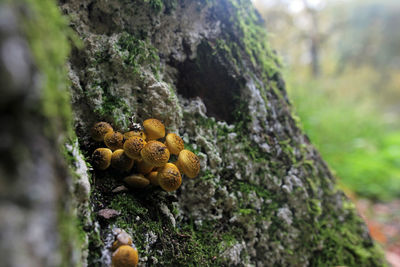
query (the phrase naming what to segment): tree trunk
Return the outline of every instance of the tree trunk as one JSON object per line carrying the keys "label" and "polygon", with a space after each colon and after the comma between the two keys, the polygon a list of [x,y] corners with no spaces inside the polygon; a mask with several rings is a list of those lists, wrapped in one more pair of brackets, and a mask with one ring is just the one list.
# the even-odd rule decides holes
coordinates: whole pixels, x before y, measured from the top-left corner
{"label": "tree trunk", "polygon": [[[289,103],[275,53],[269,48],[260,18],[249,1],[235,0],[207,1],[147,0],[65,0],[60,3],[61,11],[68,16],[73,33],[66,27],[53,2],[25,0],[21,5],[11,1],[3,5],[15,19],[16,27],[6,30],[0,20],[1,48],[15,37],[22,43],[24,53],[32,55],[18,66],[22,74],[10,72],[5,53],[1,54],[1,79],[5,81],[1,132],[2,136],[0,173],[1,177],[1,255],[7,266],[40,266],[71,265],[108,266],[111,262],[112,229],[117,226],[129,233],[139,252],[140,266],[333,266],[338,265],[361,266],[383,266],[384,262],[381,252],[376,248],[354,206],[335,185],[334,177],[300,128]],[[90,129],[95,122],[106,121],[121,132],[128,131],[131,116],[138,124],[151,117],[164,121],[168,132],[174,132],[183,137],[186,146],[199,156],[201,163],[200,175],[195,179],[185,178],[177,192],[167,193],[156,187],[116,192],[126,174],[114,170],[98,171],[90,167],[92,151],[105,145],[90,139]],[[70,111],[65,93],[65,65],[68,70],[73,126],[69,128]],[[120,214],[107,220],[99,211],[108,208]],[[67,36],[74,44],[69,60],[65,63]],[[57,150],[62,133],[68,137],[66,144]]]}

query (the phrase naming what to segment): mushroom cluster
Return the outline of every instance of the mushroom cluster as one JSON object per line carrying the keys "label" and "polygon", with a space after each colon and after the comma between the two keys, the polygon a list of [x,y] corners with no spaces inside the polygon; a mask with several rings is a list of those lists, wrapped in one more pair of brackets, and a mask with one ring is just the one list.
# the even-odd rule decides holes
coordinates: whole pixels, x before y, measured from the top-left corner
{"label": "mushroom cluster", "polygon": [[[200,162],[198,157],[194,153],[189,150],[184,149],[184,142],[177,134],[173,133],[166,134],[164,123],[156,119],[152,118],[143,121],[143,127],[139,124],[132,124],[130,131],[123,134],[113,130],[112,126],[106,122],[99,122],[94,125],[91,131],[91,135],[94,140],[100,142],[104,142],[106,148],[98,148],[93,152],[92,159],[92,163],[95,168],[99,170],[104,170],[110,167],[125,173],[132,172],[122,180],[129,186],[135,188],[143,188],[151,184],[155,186],[159,186],[166,191],[170,192],[178,189],[182,182],[182,178],[181,174],[185,174],[188,178],[193,178],[197,176],[200,170]],[[177,160],[173,163],[169,162],[171,154],[177,156]]]}

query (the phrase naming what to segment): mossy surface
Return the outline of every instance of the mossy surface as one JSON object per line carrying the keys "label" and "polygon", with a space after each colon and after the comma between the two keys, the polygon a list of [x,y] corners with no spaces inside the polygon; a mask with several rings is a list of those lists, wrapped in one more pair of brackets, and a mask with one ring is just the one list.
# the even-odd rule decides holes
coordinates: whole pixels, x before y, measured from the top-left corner
{"label": "mossy surface", "polygon": [[[24,214],[26,220],[34,216],[35,207],[42,205],[42,209],[37,216],[47,220],[43,226],[30,220],[28,229],[19,229],[25,236],[30,236],[32,242],[36,242],[36,246],[41,242],[52,244],[52,238],[56,240],[50,251],[46,252],[47,245],[41,245],[40,255],[36,255],[33,248],[29,250],[29,257],[25,258],[21,254],[22,263],[31,256],[31,264],[38,264],[39,257],[46,257],[39,265],[46,266],[54,265],[65,266],[81,266],[82,262],[80,256],[84,248],[86,233],[82,228],[82,219],[77,217],[76,205],[71,186],[74,180],[82,179],[79,175],[74,173],[73,167],[76,158],[64,149],[64,143],[75,136],[72,125],[73,116],[71,107],[66,64],[70,51],[70,43],[78,44],[76,36],[68,26],[68,21],[61,13],[55,1],[51,0],[35,1],[30,0],[10,1],[1,1],[9,5],[5,12],[15,12],[18,16],[18,31],[27,42],[28,51],[24,55],[26,57],[19,67],[31,60],[34,66],[29,71],[36,74],[32,82],[29,86],[28,96],[21,103],[22,108],[18,111],[27,122],[21,122],[22,127],[19,131],[26,129],[28,138],[21,143],[27,153],[32,149],[31,158],[19,159],[25,164],[24,168],[31,171],[28,178],[29,190],[34,190],[31,183],[48,189],[47,193],[35,197],[30,193],[26,195],[31,198],[27,204],[32,210]],[[48,235],[50,240],[34,240],[42,235],[43,227],[46,231],[53,231]],[[71,167],[71,174],[65,162]],[[25,125],[32,125],[28,129]],[[35,167],[29,167],[31,163]]]}
{"label": "mossy surface", "polygon": [[50,0],[39,1],[25,0],[24,2],[29,5],[30,10],[32,17],[23,25],[23,29],[27,36],[31,50],[38,68],[40,70],[43,92],[41,96],[41,111],[48,122],[47,126],[50,136],[56,132],[65,131],[69,134],[72,134],[72,115],[69,92],[67,89],[68,85],[67,72],[65,65],[70,51],[70,42],[67,40],[77,40],[71,29],[67,25],[67,19],[61,15],[59,10],[54,1]]}
{"label": "mossy surface", "polygon": [[[182,136],[188,149],[198,154],[203,168],[198,178],[184,180],[181,188],[176,193],[166,193],[156,187],[117,193],[111,191],[121,185],[124,174],[111,169],[103,172],[95,170],[91,172],[92,192],[91,197],[93,225],[85,229],[89,234],[89,265],[100,266],[107,249],[107,241],[111,228],[119,226],[131,234],[139,252],[141,263],[149,266],[158,265],[168,266],[187,265],[216,266],[230,265],[319,266],[323,265],[378,266],[384,265],[382,254],[369,237],[367,229],[343,194],[336,189],[332,175],[318,154],[298,127],[285,92],[285,85],[279,73],[279,60],[269,47],[261,20],[249,1],[235,0],[218,1],[136,1],[98,2],[90,7],[110,19],[110,29],[94,20],[85,20],[86,11],[74,10],[74,25],[88,23],[87,27],[79,28],[79,33],[88,46],[82,53],[89,58],[84,62],[78,60],[79,52],[73,55],[73,69],[70,73],[76,80],[73,85],[74,109],[81,112],[75,117],[81,127],[77,131],[81,150],[88,159],[94,149],[102,145],[90,140],[87,129],[96,120],[107,120],[117,128],[126,128],[127,119],[134,115],[137,121],[151,117],[161,118],[169,129],[173,129]],[[97,212],[105,207],[120,211],[120,216],[107,220],[97,216]],[[212,96],[222,92],[228,97],[218,97],[218,104]],[[140,14],[134,7],[143,8]]]}

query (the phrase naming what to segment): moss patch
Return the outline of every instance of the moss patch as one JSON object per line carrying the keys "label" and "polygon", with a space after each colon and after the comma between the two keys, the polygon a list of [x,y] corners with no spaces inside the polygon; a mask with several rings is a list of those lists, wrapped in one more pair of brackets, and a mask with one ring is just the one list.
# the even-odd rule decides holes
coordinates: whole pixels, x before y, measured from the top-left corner
{"label": "moss patch", "polygon": [[61,16],[60,11],[53,0],[33,1],[35,0],[24,0],[30,7],[32,16],[24,24],[24,31],[28,38],[29,44],[35,59],[35,61],[41,73],[42,88],[43,88],[41,112],[48,121],[47,127],[48,133],[55,133],[66,130],[70,135],[72,132],[72,115],[69,94],[67,88],[68,84],[67,73],[65,65],[70,51],[70,46],[68,39],[73,40],[77,40],[71,29],[67,26],[68,23],[65,17]]}

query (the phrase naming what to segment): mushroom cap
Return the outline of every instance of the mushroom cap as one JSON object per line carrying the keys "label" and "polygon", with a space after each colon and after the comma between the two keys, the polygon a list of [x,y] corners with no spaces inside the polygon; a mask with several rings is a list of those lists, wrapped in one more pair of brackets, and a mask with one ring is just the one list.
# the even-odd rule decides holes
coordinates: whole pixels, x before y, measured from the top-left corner
{"label": "mushroom cap", "polygon": [[144,160],[141,160],[137,162],[137,168],[138,172],[144,175],[145,175],[151,172],[154,168],[154,166],[152,165],[147,164]]}
{"label": "mushroom cap", "polygon": [[144,147],[141,151],[141,155],[143,160],[146,164],[158,167],[160,167],[164,165],[168,162],[170,155],[170,153],[167,147],[167,146],[160,142],[154,140],[150,140]]}
{"label": "mushroom cap", "polygon": [[113,252],[114,251],[120,247],[120,246],[125,245],[129,245],[129,246],[133,244],[131,236],[128,234],[123,230],[116,236],[116,240],[113,243],[111,248]]}
{"label": "mushroom cap", "polygon": [[158,171],[152,171],[146,175],[146,177],[150,182],[153,185],[159,185],[158,178]]}
{"label": "mushroom cap", "polygon": [[142,137],[134,136],[125,141],[123,148],[127,156],[133,159],[137,159],[137,160],[141,159],[141,155],[140,153],[143,148],[146,144],[146,141]]}
{"label": "mushroom cap", "polygon": [[134,174],[124,178],[124,182],[128,184],[128,186],[132,187],[133,188],[143,188],[150,184],[150,181],[141,174]]}
{"label": "mushroom cap", "polygon": [[91,137],[96,141],[103,141],[106,134],[114,131],[113,130],[112,126],[109,123],[105,122],[99,122],[95,124],[94,125],[91,130]]}
{"label": "mushroom cap", "polygon": [[165,136],[165,127],[163,123],[157,119],[151,118],[152,119],[148,119],[143,122],[143,126],[145,130],[147,138],[147,140],[153,140],[161,138]]}
{"label": "mushroom cap", "polygon": [[171,154],[178,155],[180,151],[184,149],[184,141],[179,136],[174,133],[168,133],[165,139],[165,143],[169,150]]}
{"label": "mushroom cap", "polygon": [[123,136],[121,133],[117,132],[108,132],[104,137],[104,142],[108,148],[109,148],[113,151],[114,151],[123,147]]}
{"label": "mushroom cap", "polygon": [[100,170],[104,170],[108,168],[110,166],[111,162],[112,152],[110,149],[106,148],[98,148],[93,152],[92,157],[92,163],[95,168]]}
{"label": "mushroom cap", "polygon": [[123,134],[125,139],[127,140],[132,137],[135,136],[140,137],[144,139],[146,139],[146,135],[143,131],[139,130],[133,130],[128,132],[127,132]]}
{"label": "mushroom cap", "polygon": [[188,150],[184,149],[179,154],[178,159],[176,163],[179,168],[184,174],[190,178],[193,178],[197,176],[200,170],[200,161],[198,157],[192,152]]}
{"label": "mushroom cap", "polygon": [[132,247],[128,245],[122,245],[113,253],[112,258],[112,266],[115,267],[121,267],[134,266],[136,267],[138,263],[138,254],[137,249]]}
{"label": "mushroom cap", "polygon": [[182,182],[181,174],[180,174],[179,170],[174,164],[170,163],[166,163],[164,167],[163,167],[159,169],[157,178],[160,186],[161,186],[161,188],[168,192],[174,191],[178,189],[180,186]]}
{"label": "mushroom cap", "polygon": [[111,161],[111,165],[112,167],[121,171],[128,171],[133,167],[134,161],[134,160],[130,158],[125,154],[123,149],[116,149],[112,154]]}

